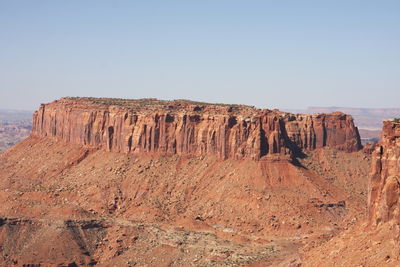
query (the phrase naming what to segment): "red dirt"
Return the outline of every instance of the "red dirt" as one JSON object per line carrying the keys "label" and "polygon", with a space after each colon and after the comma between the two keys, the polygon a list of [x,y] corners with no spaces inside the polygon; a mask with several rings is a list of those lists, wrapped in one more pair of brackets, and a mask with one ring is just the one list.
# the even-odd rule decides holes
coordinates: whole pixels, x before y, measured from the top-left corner
{"label": "red dirt", "polygon": [[[399,169],[398,130],[396,123],[385,124],[381,144],[359,152],[360,139],[351,117],[341,113],[309,115],[296,115],[244,106],[218,105],[184,101],[86,99],[64,98],[42,107],[34,116],[33,134],[0,156],[0,263],[7,266],[197,266],[399,266],[399,188],[397,182]],[[372,177],[370,183],[371,153],[374,147]]]}
{"label": "red dirt", "polygon": [[[151,266],[215,265],[240,265],[252,262],[284,262],[288,259],[298,263],[297,248],[314,240],[318,242],[334,235],[355,216],[364,216],[366,201],[366,173],[362,171],[368,170],[369,158],[360,152],[350,154],[333,150],[319,150],[300,162],[303,166],[295,166],[288,160],[265,159],[260,161],[246,160],[219,160],[212,156],[194,158],[178,156],[135,156],[90,149],[47,138],[30,137],[0,156],[0,198],[3,204],[0,208],[0,213],[4,220],[0,240],[3,252],[3,262],[18,264],[41,263],[45,266],[72,263],[85,265],[95,261],[99,264],[113,266],[133,261],[140,266],[147,264]],[[346,173],[353,165],[349,158],[357,159],[361,169],[346,180],[326,173]],[[11,241],[10,236],[17,234],[25,239]],[[47,252],[50,247],[54,247],[54,255]],[[330,161],[316,161],[323,156]],[[37,241],[44,247],[38,250]],[[19,250],[16,246],[24,246],[24,250]],[[353,197],[355,191],[360,197]],[[339,201],[346,201],[345,207]]]}

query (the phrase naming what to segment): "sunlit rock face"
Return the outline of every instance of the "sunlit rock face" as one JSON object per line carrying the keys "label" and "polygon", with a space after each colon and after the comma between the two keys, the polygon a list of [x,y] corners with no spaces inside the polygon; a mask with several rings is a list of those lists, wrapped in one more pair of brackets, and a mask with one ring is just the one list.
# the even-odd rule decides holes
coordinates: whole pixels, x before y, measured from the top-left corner
{"label": "sunlit rock face", "polygon": [[381,140],[381,145],[377,147],[373,154],[373,158],[370,184],[369,207],[369,213],[370,223],[373,225],[378,225],[383,222],[391,221],[395,223],[400,223],[400,123],[395,120],[388,120],[384,122]]}
{"label": "sunlit rock face", "polygon": [[63,98],[48,104],[42,104],[39,109],[34,113],[32,135],[39,136],[51,136],[71,143],[102,148],[110,151],[136,154],[149,153],[188,155],[196,156],[213,154],[223,159],[232,158],[244,158],[259,159],[270,154],[294,155],[305,150],[313,150],[325,146],[351,152],[359,150],[361,146],[359,135],[351,116],[341,113],[307,115],[286,113],[275,110],[263,110],[248,106],[203,103],[184,100],[164,101],[153,99],[126,100],[118,99],[87,98]]}

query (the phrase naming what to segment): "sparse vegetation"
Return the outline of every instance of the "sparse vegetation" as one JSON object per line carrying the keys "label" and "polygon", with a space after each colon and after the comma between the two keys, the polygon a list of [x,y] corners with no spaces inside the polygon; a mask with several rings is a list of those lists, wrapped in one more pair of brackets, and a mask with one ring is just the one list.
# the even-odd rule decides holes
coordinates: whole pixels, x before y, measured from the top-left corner
{"label": "sparse vegetation", "polygon": [[226,107],[231,109],[235,111],[242,111],[244,110],[253,111],[256,109],[254,106],[250,106],[238,104],[211,103],[195,101],[188,100],[184,99],[168,100],[161,100],[154,98],[132,99],[108,98],[79,97],[66,97],[62,100],[81,101],[88,101],[94,104],[110,106],[118,106],[132,109],[144,107],[147,110],[152,110],[156,109],[160,107],[165,108],[172,108],[175,110],[183,110],[189,106],[197,106],[202,107],[197,111],[201,111],[203,107]]}

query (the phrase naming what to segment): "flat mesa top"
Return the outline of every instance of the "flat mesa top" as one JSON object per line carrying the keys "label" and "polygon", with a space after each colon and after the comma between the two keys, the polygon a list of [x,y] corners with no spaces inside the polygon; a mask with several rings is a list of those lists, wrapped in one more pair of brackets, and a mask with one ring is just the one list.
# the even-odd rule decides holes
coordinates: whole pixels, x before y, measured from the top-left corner
{"label": "flat mesa top", "polygon": [[235,104],[207,103],[182,99],[176,100],[161,100],[154,98],[132,99],[106,98],[78,97],[64,97],[59,100],[54,101],[49,105],[62,105],[85,109],[92,108],[111,108],[113,107],[125,109],[134,112],[151,112],[164,110],[170,112],[190,112],[223,113],[257,114],[261,110],[251,106]]}
{"label": "flat mesa top", "polygon": [[202,106],[207,106],[236,107],[240,107],[253,108],[255,107],[244,105],[234,104],[212,103],[202,102],[183,99],[173,100],[161,100],[154,98],[131,99],[109,98],[93,98],[89,97],[85,98],[79,98],[69,97],[64,99],[75,100],[80,100],[89,101],[97,104],[108,105],[126,106],[129,107],[133,105],[146,106],[159,106],[172,105],[191,106],[195,105]]}
{"label": "flat mesa top", "polygon": [[393,119],[384,120],[386,121],[393,124],[400,124],[400,118],[391,118]]}
{"label": "flat mesa top", "polygon": [[192,113],[216,115],[235,115],[247,117],[259,116],[259,115],[268,113],[287,118],[291,121],[297,117],[301,119],[307,117],[317,117],[321,115],[327,115],[340,116],[344,118],[345,114],[341,112],[334,112],[329,114],[323,113],[309,114],[294,114],[280,111],[276,109],[272,110],[268,109],[259,109],[253,106],[237,104],[209,103],[182,99],[174,100],[161,100],[154,98],[132,99],[108,98],[82,97],[64,97],[47,104],[42,104],[42,106],[57,108],[61,106],[64,107],[82,110],[98,110],[121,109],[129,112],[143,114],[155,114],[159,112],[166,112],[171,114],[186,113]]}

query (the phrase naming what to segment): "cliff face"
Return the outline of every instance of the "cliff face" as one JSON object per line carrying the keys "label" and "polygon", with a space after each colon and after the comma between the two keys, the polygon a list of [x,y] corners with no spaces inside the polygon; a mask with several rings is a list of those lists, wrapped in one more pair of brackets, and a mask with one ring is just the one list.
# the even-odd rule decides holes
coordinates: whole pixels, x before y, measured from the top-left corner
{"label": "cliff face", "polygon": [[350,152],[356,151],[362,148],[357,127],[354,126],[353,118],[349,115],[338,112],[329,114],[301,115],[287,115],[285,121],[285,129],[288,137],[295,146],[302,150],[311,150],[327,146],[333,148]]}
{"label": "cliff face", "polygon": [[221,158],[245,158],[258,159],[269,154],[280,154],[289,155],[326,146],[347,151],[357,151],[361,146],[358,130],[354,125],[351,116],[340,113],[309,115],[296,115],[275,110],[261,110],[246,106],[209,104],[186,101],[161,101],[153,99],[131,100],[83,98],[63,98],[48,104],[43,104],[34,114],[31,134],[37,136],[51,136],[76,144],[100,147],[110,151],[138,154],[143,153],[182,154],[195,156],[213,154]]}
{"label": "cliff face", "polygon": [[394,121],[394,120],[384,121],[381,141],[381,145],[377,147],[373,154],[373,158],[371,175],[369,201],[369,213],[370,223],[373,225],[377,225],[381,222],[385,222],[392,221],[396,223],[400,223],[400,123]]}

